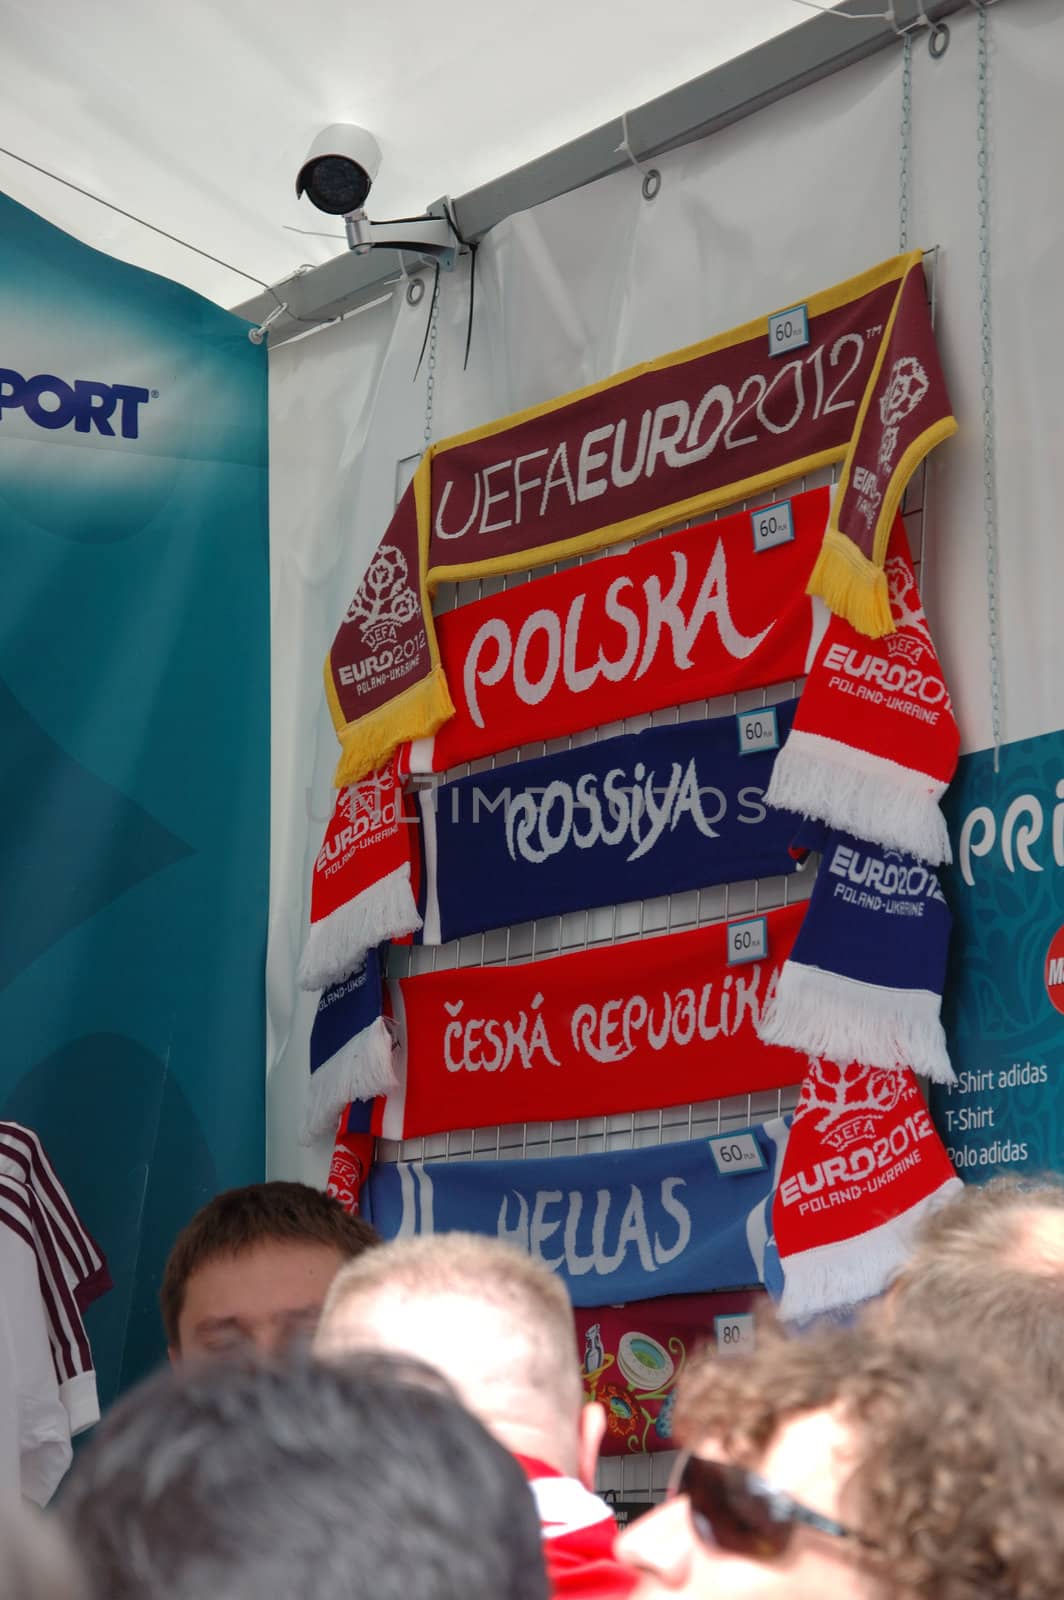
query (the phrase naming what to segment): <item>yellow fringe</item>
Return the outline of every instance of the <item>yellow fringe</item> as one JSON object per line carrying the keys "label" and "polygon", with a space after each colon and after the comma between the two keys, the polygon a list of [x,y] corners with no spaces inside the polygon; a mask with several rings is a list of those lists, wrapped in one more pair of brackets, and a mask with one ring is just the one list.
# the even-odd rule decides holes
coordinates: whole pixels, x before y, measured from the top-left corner
{"label": "yellow fringe", "polygon": [[896,631],[891,611],[886,575],[884,569],[868,559],[852,541],[835,528],[829,527],[807,586],[807,593],[820,597],[834,614],[840,615],[859,631],[869,637],[879,638]]}
{"label": "yellow fringe", "polygon": [[436,665],[425,678],[404,691],[395,699],[345,727],[340,735],[342,753],[333,779],[337,788],[353,784],[385,763],[401,743],[433,734],[456,713],[442,667]]}

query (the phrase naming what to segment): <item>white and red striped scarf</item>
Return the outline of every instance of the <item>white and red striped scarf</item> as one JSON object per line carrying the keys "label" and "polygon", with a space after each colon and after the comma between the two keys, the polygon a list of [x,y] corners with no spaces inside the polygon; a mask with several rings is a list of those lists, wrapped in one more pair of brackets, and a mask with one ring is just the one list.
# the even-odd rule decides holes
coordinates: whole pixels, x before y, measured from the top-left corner
{"label": "white and red striped scarf", "polygon": [[616,1560],[612,1551],[618,1528],[610,1507],[576,1479],[568,1477],[540,1460],[519,1455],[516,1458],[526,1474],[539,1511],[545,1558],[554,1600],[625,1600],[636,1584],[636,1574]]}

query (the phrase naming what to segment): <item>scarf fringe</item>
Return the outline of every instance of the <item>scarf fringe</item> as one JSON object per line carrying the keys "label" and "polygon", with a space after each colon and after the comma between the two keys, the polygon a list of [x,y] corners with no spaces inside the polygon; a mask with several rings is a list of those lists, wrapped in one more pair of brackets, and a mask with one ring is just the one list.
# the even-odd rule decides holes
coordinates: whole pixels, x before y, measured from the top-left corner
{"label": "scarf fringe", "polygon": [[912,1208],[882,1224],[848,1239],[810,1249],[781,1259],[785,1287],[778,1307],[781,1319],[789,1321],[853,1306],[881,1294],[911,1255],[917,1231],[925,1217],[951,1199],[963,1186],[960,1178],[952,1177]]}
{"label": "scarf fringe", "polygon": [[[401,744],[433,734],[456,713],[443,669],[437,664],[423,679],[377,709],[337,729],[343,750],[333,779],[337,788],[354,785],[369,773],[383,766]],[[325,667],[327,690],[330,682],[331,657]]]}
{"label": "scarf fringe", "polygon": [[387,1093],[397,1087],[392,1062],[392,1035],[384,1019],[378,1018],[350,1040],[333,1056],[311,1075],[302,1136],[302,1144],[309,1144],[316,1138],[334,1131],[338,1118],[352,1100],[368,1100]]}
{"label": "scarf fringe", "polygon": [[794,728],[776,759],[766,796],[767,804],[826,822],[829,826],[904,852],[937,866],[953,859],[945,819],[937,803],[948,783],[820,734]]}
{"label": "scarf fringe", "polygon": [[297,974],[298,987],[312,991],[321,990],[345,978],[360,966],[367,952],[386,940],[396,939],[419,930],[422,925],[412,890],[410,863],[404,863],[324,918],[311,925]]}
{"label": "scarf fringe", "polygon": [[866,1065],[889,1070],[906,1065],[935,1082],[948,1085],[956,1081],[947,1052],[945,1036],[939,1016],[940,997],[930,992],[888,988],[863,983],[818,967],[789,960],[781,968],[776,994],[763,1011],[757,1030],[763,1042],[787,1046],[839,1062],[858,1061]]}
{"label": "scarf fringe", "polygon": [[841,616],[860,632],[872,638],[884,637],[896,631],[890,605],[887,578],[883,568],[868,559],[856,545],[836,528],[828,526],[821,549],[807,585],[807,594],[820,596],[834,614]]}

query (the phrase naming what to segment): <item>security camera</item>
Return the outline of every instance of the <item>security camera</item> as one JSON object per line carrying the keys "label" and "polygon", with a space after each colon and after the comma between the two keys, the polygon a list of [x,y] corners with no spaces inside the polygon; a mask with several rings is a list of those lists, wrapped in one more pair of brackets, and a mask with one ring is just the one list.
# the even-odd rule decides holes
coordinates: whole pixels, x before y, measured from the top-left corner
{"label": "security camera", "polygon": [[362,211],[381,164],[382,154],[376,139],[367,130],[352,124],[335,124],[324,129],[313,141],[296,179],[296,196],[305,195],[318,210],[331,215],[345,216]]}

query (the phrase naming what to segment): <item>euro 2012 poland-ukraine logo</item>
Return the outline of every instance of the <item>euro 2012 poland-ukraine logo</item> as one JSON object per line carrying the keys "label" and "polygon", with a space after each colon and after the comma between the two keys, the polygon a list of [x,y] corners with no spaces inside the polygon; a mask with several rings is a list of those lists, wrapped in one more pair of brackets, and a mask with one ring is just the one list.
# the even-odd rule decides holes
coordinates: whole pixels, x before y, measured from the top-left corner
{"label": "euro 2012 poland-ukraine logo", "polygon": [[886,390],[879,401],[880,416],[883,427],[877,466],[881,472],[890,472],[898,444],[900,423],[915,410],[928,393],[929,381],[922,365],[915,356],[905,356],[895,360]]}
{"label": "euro 2012 poland-ukraine logo", "polygon": [[842,1066],[828,1059],[811,1059],[794,1116],[795,1123],[807,1115],[818,1115],[816,1130],[831,1148],[842,1151],[859,1140],[867,1140],[875,1136],[877,1120],[894,1110],[910,1086],[904,1075],[898,1072],[873,1068],[855,1062]]}
{"label": "euro 2012 poland-ukraine logo", "polygon": [[400,629],[416,615],[419,608],[419,600],[410,583],[408,562],[397,546],[385,543],[378,548],[360,586],[345,615],[345,623],[359,622],[361,636],[368,647],[373,650],[396,643]]}

